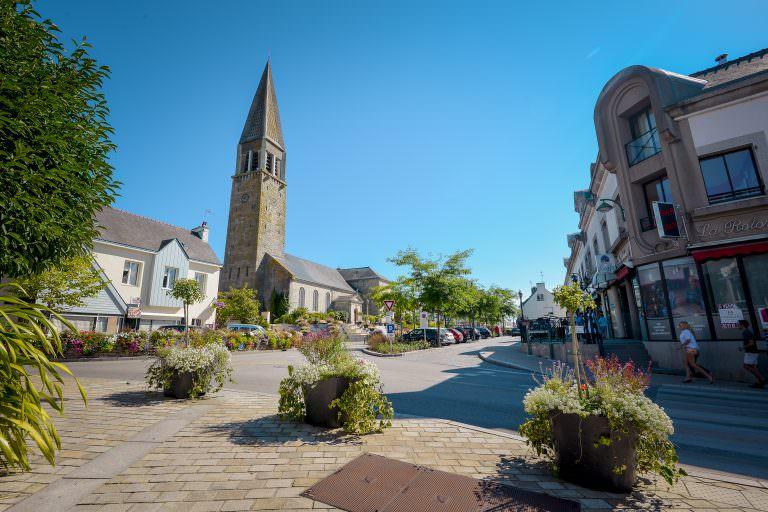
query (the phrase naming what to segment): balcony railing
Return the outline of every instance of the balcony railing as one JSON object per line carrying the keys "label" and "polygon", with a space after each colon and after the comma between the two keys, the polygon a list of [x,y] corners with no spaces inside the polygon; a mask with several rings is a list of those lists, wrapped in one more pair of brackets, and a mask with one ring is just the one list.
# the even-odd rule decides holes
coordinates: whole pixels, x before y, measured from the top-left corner
{"label": "balcony railing", "polygon": [[720,203],[738,199],[743,199],[751,197],[758,196],[763,194],[763,190],[762,186],[757,186],[721,193],[708,195],[708,199],[710,204]]}
{"label": "balcony railing", "polygon": [[654,128],[649,131],[641,135],[635,139],[629,142],[625,145],[629,165],[632,166],[644,160],[653,156],[661,151],[661,146],[659,140],[657,129]]}

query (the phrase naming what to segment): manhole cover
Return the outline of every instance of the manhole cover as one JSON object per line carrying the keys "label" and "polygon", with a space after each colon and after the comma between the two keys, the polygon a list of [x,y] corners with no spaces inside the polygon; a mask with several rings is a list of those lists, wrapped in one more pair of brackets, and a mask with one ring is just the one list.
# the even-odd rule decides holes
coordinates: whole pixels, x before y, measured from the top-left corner
{"label": "manhole cover", "polygon": [[363,454],[304,492],[302,496],[351,512],[561,512],[580,512],[580,504],[573,501],[455,474],[440,471],[371,454]]}

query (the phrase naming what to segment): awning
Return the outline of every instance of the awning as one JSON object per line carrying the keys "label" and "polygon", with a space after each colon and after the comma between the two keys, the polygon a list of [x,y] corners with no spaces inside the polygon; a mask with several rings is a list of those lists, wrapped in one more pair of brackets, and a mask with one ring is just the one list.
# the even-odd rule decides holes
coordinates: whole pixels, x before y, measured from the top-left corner
{"label": "awning", "polygon": [[629,274],[631,269],[627,266],[623,266],[617,271],[615,281],[617,282],[621,281],[626,278]]}
{"label": "awning", "polygon": [[692,252],[695,261],[699,262],[737,256],[739,255],[743,256],[747,255],[768,253],[768,242],[760,242],[758,243],[744,244],[701,250]]}

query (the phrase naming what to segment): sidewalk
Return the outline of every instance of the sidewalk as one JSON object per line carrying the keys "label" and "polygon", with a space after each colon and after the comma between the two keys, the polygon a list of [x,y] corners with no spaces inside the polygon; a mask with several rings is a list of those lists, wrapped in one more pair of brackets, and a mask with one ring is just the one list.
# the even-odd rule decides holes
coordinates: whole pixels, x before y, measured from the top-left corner
{"label": "sidewalk", "polygon": [[276,510],[332,509],[299,494],[361,453],[368,452],[470,476],[503,480],[515,486],[581,501],[584,511],[612,509],[637,510],[721,510],[759,511],[768,509],[768,483],[755,480],[729,484],[700,476],[690,476],[671,489],[659,481],[645,481],[629,496],[592,491],[554,479],[546,466],[534,457],[519,437],[437,419],[400,417],[385,433],[357,437],[278,420],[276,416],[276,396],[226,390],[211,398],[195,401],[164,399],[160,393],[147,393],[142,383],[129,383],[94,379],[84,382],[90,396],[86,409],[69,386],[67,390],[67,418],[56,418],[64,446],[55,469],[37,459],[31,472],[0,476],[0,511],[60,511],[97,512]]}

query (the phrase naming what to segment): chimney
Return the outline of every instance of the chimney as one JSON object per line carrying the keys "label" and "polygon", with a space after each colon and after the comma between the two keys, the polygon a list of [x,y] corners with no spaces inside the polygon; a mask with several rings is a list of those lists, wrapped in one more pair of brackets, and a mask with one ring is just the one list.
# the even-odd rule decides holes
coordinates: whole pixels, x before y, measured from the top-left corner
{"label": "chimney", "polygon": [[191,230],[191,233],[199,238],[204,242],[208,242],[209,230],[208,226],[207,221],[203,221],[200,226],[196,227]]}
{"label": "chimney", "polygon": [[728,60],[728,53],[724,53],[719,55],[715,58],[717,65],[725,64]]}

